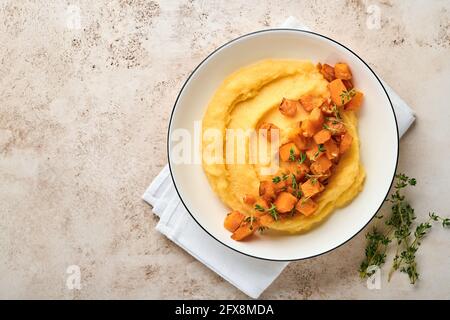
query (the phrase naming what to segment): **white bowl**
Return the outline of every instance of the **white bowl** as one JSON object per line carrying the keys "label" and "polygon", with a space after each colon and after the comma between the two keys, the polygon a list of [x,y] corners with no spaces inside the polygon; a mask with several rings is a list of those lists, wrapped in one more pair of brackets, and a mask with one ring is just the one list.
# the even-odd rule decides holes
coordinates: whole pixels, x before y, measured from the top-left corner
{"label": "white bowl", "polygon": [[[199,64],[184,84],[175,103],[170,120],[168,136],[168,153],[170,170],[177,192],[187,210],[201,227],[214,238],[230,248],[247,255],[263,259],[283,261],[305,259],[325,253],[342,245],[362,230],[378,211],[387,195],[395,175],[398,158],[398,131],[395,115],[389,98],[379,79],[367,64],[352,51],[336,41],[316,33],[289,29],[272,29],[247,34],[229,42],[214,51]],[[350,65],[356,81],[355,86],[365,93],[365,101],[359,117],[359,132],[361,143],[361,159],[367,175],[363,190],[349,205],[332,213],[328,219],[310,232],[304,234],[269,237],[262,237],[256,241],[238,242],[231,239],[230,234],[223,226],[224,217],[229,210],[219,199],[211,188],[203,171],[201,163],[187,164],[174,163],[172,151],[177,142],[171,138],[175,129],[185,128],[194,136],[194,122],[202,119],[205,109],[213,94],[225,77],[242,67],[266,58],[295,59],[305,59],[332,64],[343,60]],[[201,136],[195,138],[197,146]],[[200,154],[198,148],[195,153]]]}

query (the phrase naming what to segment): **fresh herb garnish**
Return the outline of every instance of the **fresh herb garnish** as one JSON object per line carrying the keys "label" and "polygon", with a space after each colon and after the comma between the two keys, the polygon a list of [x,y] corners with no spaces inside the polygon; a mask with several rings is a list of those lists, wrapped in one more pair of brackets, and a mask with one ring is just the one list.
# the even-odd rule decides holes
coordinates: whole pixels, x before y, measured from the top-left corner
{"label": "fresh herb garnish", "polygon": [[320,152],[324,152],[326,151],[323,144],[319,144],[318,147],[318,151],[315,153],[313,159],[314,157],[314,160],[319,156]]}
{"label": "fresh herb garnish", "polygon": [[[400,270],[400,272],[407,274],[411,284],[415,284],[419,278],[419,274],[417,269],[416,254],[423,239],[432,227],[432,222],[441,221],[443,227],[450,227],[450,219],[441,217],[434,213],[429,213],[429,218],[427,221],[414,225],[414,220],[417,218],[415,212],[401,191],[408,186],[415,186],[417,182],[415,178],[410,178],[404,174],[397,174],[396,179],[395,190],[387,200],[391,205],[391,214],[384,220],[385,230],[381,230],[376,227],[366,235],[367,243],[365,251],[365,257],[360,266],[359,271],[361,277],[369,277],[376,271],[371,271],[373,266],[381,267],[386,262],[386,253],[391,243],[395,244],[396,248],[392,266],[388,278],[390,280],[394,272]],[[377,216],[381,220],[383,216]]]}
{"label": "fresh herb garnish", "polygon": [[342,104],[345,104],[346,101],[350,101],[356,93],[354,89],[350,89],[352,90],[347,90],[343,91],[340,95]]}
{"label": "fresh herb garnish", "polygon": [[282,179],[278,176],[274,176],[276,177],[272,178],[272,181],[275,183],[279,183],[281,180]]}
{"label": "fresh herb garnish", "polygon": [[295,162],[295,152],[293,147],[291,147],[290,150],[289,161],[293,162],[294,160]]}
{"label": "fresh herb garnish", "polygon": [[333,114],[334,112],[335,118],[340,120],[341,118],[341,116],[338,108],[336,104],[333,104],[332,110]]}
{"label": "fresh herb garnish", "polygon": [[306,159],[306,154],[305,152],[301,152],[300,155],[299,161],[298,159],[299,164],[302,164]]}
{"label": "fresh herb garnish", "polygon": [[272,203],[270,208],[267,211],[273,218],[276,222],[278,219],[278,213],[274,204]]}
{"label": "fresh herb garnish", "polygon": [[249,216],[245,218],[244,221],[248,223],[250,223],[250,230],[253,230],[253,222],[257,220],[256,219],[254,216]]}
{"label": "fresh herb garnish", "polygon": [[294,190],[298,188],[298,186],[295,175],[293,173],[291,177],[292,181],[292,187]]}
{"label": "fresh herb garnish", "polygon": [[264,231],[268,228],[264,226],[260,226],[259,228],[258,226],[258,230],[261,234],[265,232]]}
{"label": "fresh herb garnish", "polygon": [[260,206],[262,205],[256,204],[255,205],[255,210],[262,212],[266,211],[265,210],[264,207]]}
{"label": "fresh herb garnish", "polygon": [[282,176],[282,180],[285,181],[288,179],[289,175],[285,173],[283,173]]}
{"label": "fresh herb garnish", "polygon": [[290,214],[290,217],[293,217],[295,214],[296,210],[295,205],[291,210],[289,214]]}
{"label": "fresh herb garnish", "polygon": [[255,210],[262,212],[266,212],[270,214],[274,219],[274,220],[278,220],[278,213],[274,204],[272,203],[270,208],[269,209],[265,209],[265,208],[258,204],[255,205]]}

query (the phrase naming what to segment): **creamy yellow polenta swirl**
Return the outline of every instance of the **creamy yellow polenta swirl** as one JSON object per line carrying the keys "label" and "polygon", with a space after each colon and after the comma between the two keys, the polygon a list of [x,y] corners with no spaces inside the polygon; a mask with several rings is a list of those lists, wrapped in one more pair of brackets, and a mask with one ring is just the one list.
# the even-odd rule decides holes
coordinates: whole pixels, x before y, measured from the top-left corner
{"label": "creamy yellow polenta swirl", "polygon": [[[286,142],[289,131],[308,115],[301,109],[294,118],[285,117],[277,110],[282,98],[297,99],[307,93],[325,98],[329,98],[328,84],[312,62],[297,60],[264,60],[238,70],[226,78],[215,93],[208,106],[202,122],[202,149],[204,153],[214,147],[217,141],[209,135],[204,134],[210,129],[220,130],[223,145],[225,145],[225,129],[256,129],[261,122],[271,122],[281,129],[280,143]],[[293,233],[304,232],[320,222],[338,207],[346,205],[359,193],[362,188],[365,176],[364,170],[360,162],[359,142],[357,130],[357,118],[353,111],[342,112],[342,117],[348,131],[353,137],[352,147],[341,159],[324,192],[317,198],[318,208],[312,216],[295,215],[294,217],[280,220],[273,223],[270,229]],[[222,163],[212,163],[203,156],[203,168],[214,191],[231,210],[238,210],[248,215],[252,214],[254,209],[243,202],[243,195],[248,194],[258,197],[259,181],[265,178],[261,176],[260,165],[248,163],[248,138],[244,144],[235,144],[235,153],[245,152],[247,161],[243,164],[226,164],[224,151],[222,157]]]}

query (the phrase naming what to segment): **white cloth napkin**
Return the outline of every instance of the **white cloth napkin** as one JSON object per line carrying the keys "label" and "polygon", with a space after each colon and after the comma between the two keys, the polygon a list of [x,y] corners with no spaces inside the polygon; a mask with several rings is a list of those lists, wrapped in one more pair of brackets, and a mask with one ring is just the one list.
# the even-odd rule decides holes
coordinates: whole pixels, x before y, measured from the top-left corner
{"label": "white cloth napkin", "polygon": [[[185,250],[199,261],[236,287],[252,298],[257,298],[278,276],[288,263],[261,260],[238,253],[223,245],[211,237],[197,224],[186,210],[177,195],[170,176],[168,165],[166,165],[144,193],[143,198],[146,202],[153,206],[153,212],[161,218],[155,228]],[[394,106],[399,128],[400,136],[407,130],[414,120],[413,112],[406,104],[390,87],[384,84]],[[293,17],[289,17],[281,27],[288,28],[295,28],[309,30]]]}

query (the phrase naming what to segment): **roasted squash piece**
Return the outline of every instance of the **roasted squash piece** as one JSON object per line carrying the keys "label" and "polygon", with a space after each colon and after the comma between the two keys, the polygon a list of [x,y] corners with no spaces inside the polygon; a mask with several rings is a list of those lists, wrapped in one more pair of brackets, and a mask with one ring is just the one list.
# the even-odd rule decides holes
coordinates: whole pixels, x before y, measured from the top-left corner
{"label": "roasted squash piece", "polygon": [[309,160],[314,161],[325,151],[324,145],[323,144],[321,148],[319,145],[315,144],[312,147],[306,151],[306,155]]}
{"label": "roasted squash piece", "polygon": [[[277,126],[271,123],[263,123],[259,128],[260,130],[264,130],[260,133],[270,142],[272,137],[272,130],[274,131],[279,129]],[[278,130],[278,135],[281,133]]]}
{"label": "roasted squash piece", "polygon": [[[310,170],[309,171],[309,166],[304,163],[292,162],[289,165],[289,169],[290,173],[294,175],[296,179],[296,181],[299,181],[304,178],[304,177]],[[292,183],[292,179],[288,179],[289,183],[293,184]]]}
{"label": "roasted squash piece", "polygon": [[311,167],[310,167],[313,174],[319,175],[327,173],[327,171],[331,168],[332,164],[332,163],[325,154],[323,154],[315,160],[311,165]]}
{"label": "roasted squash piece", "polygon": [[275,221],[273,217],[272,216],[268,214],[264,214],[259,218],[259,222],[261,226],[268,227]]}
{"label": "roasted squash piece", "polygon": [[290,161],[292,157],[291,158],[291,154],[296,158],[300,155],[300,151],[295,144],[296,143],[290,142],[283,145],[279,148],[279,155],[281,160],[284,161]]}
{"label": "roasted squash piece", "polygon": [[275,191],[275,184],[271,181],[270,181],[265,180],[260,182],[259,191],[259,195],[266,201],[271,202],[275,197],[276,196]]}
{"label": "roasted squash piece", "polygon": [[286,192],[283,192],[279,194],[274,203],[276,210],[280,213],[287,213],[291,211],[294,207],[297,202],[298,201],[296,197],[290,193]]}
{"label": "roasted squash piece", "polygon": [[345,86],[347,90],[349,90],[353,89],[354,85],[353,87],[353,84],[351,80],[342,80],[342,81]]}
{"label": "roasted squash piece", "polygon": [[334,68],[331,66],[327,64],[322,64],[321,67],[320,73],[323,75],[326,80],[330,82],[334,80],[335,79]]}
{"label": "roasted squash piece", "polygon": [[239,241],[243,240],[251,235],[257,230],[259,226],[259,222],[255,219],[251,222],[243,222],[240,227],[235,230],[231,236],[233,240]]}
{"label": "roasted squash piece", "polygon": [[[269,208],[268,202],[263,198],[261,197],[255,202],[254,207],[254,208],[258,207],[259,208],[263,208],[265,210]],[[265,214],[265,212],[260,210],[256,210],[255,208],[255,214],[256,216],[260,216],[264,214]]]}
{"label": "roasted squash piece", "polygon": [[316,108],[314,109],[313,109],[308,117],[308,118],[312,123],[315,126],[320,129],[321,128],[324,121],[324,117],[322,111],[321,112],[320,108]]}
{"label": "roasted squash piece", "polygon": [[359,91],[356,91],[354,95],[350,101],[345,105],[345,109],[347,110],[351,110],[355,111],[359,110],[362,104],[363,100],[363,93]]}
{"label": "roasted squash piece", "polygon": [[251,205],[255,204],[256,200],[255,197],[249,194],[245,194],[243,198],[243,202],[249,205]]}
{"label": "roasted squash piece", "polygon": [[316,132],[320,130],[321,129],[317,127],[319,126],[314,125],[312,121],[310,119],[306,119],[301,122],[301,126],[302,132],[304,137],[313,137],[313,136]]}
{"label": "roasted squash piece", "polygon": [[233,232],[239,227],[244,220],[246,216],[238,211],[233,211],[229,213],[228,213],[224,221],[224,226],[228,231]]}
{"label": "roasted squash piece", "polygon": [[353,139],[353,137],[348,133],[347,133],[342,136],[340,145],[339,150],[340,154],[342,154],[346,152],[351,146]]}
{"label": "roasted squash piece", "polygon": [[309,112],[313,110],[313,109],[321,106],[323,102],[323,99],[320,97],[314,97],[313,95],[309,94],[305,94],[299,99],[300,103],[305,110]]}
{"label": "roasted squash piece", "polygon": [[286,191],[287,185],[287,181],[283,180],[280,179],[280,181],[276,183],[274,183],[275,189],[275,194],[277,195],[281,192]]}
{"label": "roasted squash piece", "polygon": [[334,73],[336,78],[344,80],[349,80],[352,78],[352,74],[349,67],[346,63],[337,63],[334,68]]}
{"label": "roasted squash piece", "polygon": [[322,184],[315,178],[311,178],[301,185],[301,190],[304,196],[304,197],[308,198],[313,196],[321,192],[324,188]]}
{"label": "roasted squash piece", "polygon": [[318,205],[311,199],[300,199],[295,207],[298,212],[306,216],[309,216],[313,214],[317,209]]}
{"label": "roasted squash piece", "polygon": [[347,93],[347,89],[343,83],[341,79],[336,79],[334,80],[328,84],[330,92],[330,94],[332,102],[338,106],[341,106],[345,104],[350,101],[351,98],[349,94],[345,94]]}
{"label": "roasted squash piece", "polygon": [[331,135],[334,136],[340,136],[346,132],[347,131],[345,126],[343,122],[334,117],[328,117],[324,124],[324,128],[325,128],[330,131]]}
{"label": "roasted squash piece", "polygon": [[289,135],[289,139],[296,145],[299,150],[306,150],[308,147],[308,139],[304,136],[301,128],[296,128],[292,130]]}
{"label": "roasted squash piece", "polygon": [[324,145],[326,156],[331,160],[337,158],[339,155],[339,148],[335,141],[332,139],[331,139],[324,143]]}
{"label": "roasted squash piece", "polygon": [[329,101],[325,100],[322,104],[320,108],[323,114],[327,116],[330,116],[334,114],[334,110],[333,106]]}
{"label": "roasted squash piece", "polygon": [[297,111],[297,110],[300,105],[299,101],[295,100],[292,100],[284,98],[283,99],[279,107],[279,111],[284,115],[288,117],[293,117],[296,115]]}
{"label": "roasted squash piece", "polygon": [[329,130],[323,129],[321,130],[315,134],[313,138],[316,143],[319,144],[323,144],[327,141],[331,139],[331,133]]}

